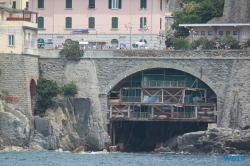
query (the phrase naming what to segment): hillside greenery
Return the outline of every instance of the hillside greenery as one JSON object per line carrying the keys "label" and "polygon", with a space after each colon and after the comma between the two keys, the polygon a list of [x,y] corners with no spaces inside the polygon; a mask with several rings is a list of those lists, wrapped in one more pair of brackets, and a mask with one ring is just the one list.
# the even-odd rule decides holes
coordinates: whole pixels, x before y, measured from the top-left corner
{"label": "hillside greenery", "polygon": [[172,15],[175,19],[174,24],[173,22],[172,28],[176,30],[176,36],[188,36],[189,34],[188,30],[186,28],[180,27],[179,28],[179,24],[198,23],[206,23],[215,17],[220,17],[223,15],[224,3],[225,0],[184,0],[185,5],[182,6],[182,9],[174,11]]}
{"label": "hillside greenery", "polygon": [[67,59],[67,60],[72,61],[79,61],[84,54],[84,52],[80,47],[79,42],[77,41],[71,40],[73,41],[69,41],[62,44],[63,45],[63,49],[59,52],[59,54]]}

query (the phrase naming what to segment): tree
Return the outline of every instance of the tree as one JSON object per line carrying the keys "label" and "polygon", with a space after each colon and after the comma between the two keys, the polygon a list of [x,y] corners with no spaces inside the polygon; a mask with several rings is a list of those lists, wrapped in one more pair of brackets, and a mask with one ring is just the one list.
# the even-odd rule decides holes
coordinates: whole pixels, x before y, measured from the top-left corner
{"label": "tree", "polygon": [[175,19],[174,23],[172,24],[172,28],[176,30],[177,30],[178,37],[179,36],[188,36],[189,34],[188,30],[182,27],[179,27],[179,24],[198,23],[206,23],[213,18],[222,16],[224,7],[224,1],[226,0],[184,0],[184,3],[188,3],[188,5],[183,5],[183,7],[181,10],[177,10],[172,13],[172,14]]}
{"label": "tree", "polygon": [[235,49],[239,49],[239,43],[233,36],[227,35],[225,36],[224,37],[220,39],[221,43],[223,43],[224,47],[224,48],[228,49],[227,48]]}
{"label": "tree", "polygon": [[172,40],[174,37],[174,30],[173,30],[170,28],[166,28],[165,31],[165,42],[166,48],[170,47],[171,43],[172,45]]}
{"label": "tree", "polygon": [[59,88],[56,82],[54,81],[48,80],[42,77],[39,77],[37,87],[38,93],[37,104],[35,110],[35,114],[40,115],[40,114],[44,114],[46,110],[53,102],[53,98],[56,97],[59,92]]}
{"label": "tree", "polygon": [[64,91],[64,95],[66,95],[75,96],[78,92],[77,93],[78,90],[76,84],[72,81],[71,83],[65,84],[62,88],[63,93]]}
{"label": "tree", "polygon": [[245,48],[250,48],[250,39],[249,39],[245,42],[244,47]]}
{"label": "tree", "polygon": [[202,37],[192,42],[191,45],[193,47],[203,49],[214,49],[214,46],[211,40],[210,42],[206,37]]}
{"label": "tree", "polygon": [[179,50],[186,50],[191,49],[191,47],[188,41],[184,39],[180,39],[176,38],[173,40],[173,43],[174,49]]}
{"label": "tree", "polygon": [[59,53],[61,54],[59,55],[65,56],[66,59],[70,61],[79,61],[84,54],[84,52],[81,48],[80,50],[79,42],[77,41],[71,40],[73,41],[69,41],[65,43],[63,43],[63,47],[64,47]]}

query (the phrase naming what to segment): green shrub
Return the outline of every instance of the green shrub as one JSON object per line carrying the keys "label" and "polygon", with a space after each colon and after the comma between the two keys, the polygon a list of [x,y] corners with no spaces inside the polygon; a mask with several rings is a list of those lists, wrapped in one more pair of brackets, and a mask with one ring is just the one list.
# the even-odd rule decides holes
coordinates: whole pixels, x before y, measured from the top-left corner
{"label": "green shrub", "polygon": [[66,59],[70,61],[79,61],[84,54],[84,51],[80,49],[79,43],[80,42],[72,40],[74,41],[69,41],[62,44],[64,48],[59,52],[60,55],[65,56]]}
{"label": "green shrub", "polygon": [[45,113],[46,109],[53,103],[53,99],[59,92],[59,88],[56,82],[54,81],[48,80],[42,77],[39,77],[37,86],[38,96],[37,100],[37,104],[35,108],[35,114],[40,115],[43,113]]}
{"label": "green shrub", "polygon": [[[233,49],[239,49],[239,43],[233,36],[227,35],[220,39],[221,40],[221,44],[222,42],[225,46],[225,47]],[[249,43],[250,45],[250,42]]]}
{"label": "green shrub", "polygon": [[212,41],[208,40],[206,37],[202,37],[192,42],[191,45],[193,48],[197,48],[197,47],[201,49],[214,49],[214,45],[213,45]]}
{"label": "green shrub", "polygon": [[173,43],[174,49],[179,50],[186,50],[191,49],[191,47],[188,41],[184,39],[180,39],[176,38],[173,40]]}
{"label": "green shrub", "polygon": [[245,48],[250,48],[250,39],[249,39],[245,42],[244,47]]}
{"label": "green shrub", "polygon": [[62,90],[65,96],[66,95],[75,96],[76,95],[78,90],[76,84],[72,81],[71,83],[65,84],[62,88]]}

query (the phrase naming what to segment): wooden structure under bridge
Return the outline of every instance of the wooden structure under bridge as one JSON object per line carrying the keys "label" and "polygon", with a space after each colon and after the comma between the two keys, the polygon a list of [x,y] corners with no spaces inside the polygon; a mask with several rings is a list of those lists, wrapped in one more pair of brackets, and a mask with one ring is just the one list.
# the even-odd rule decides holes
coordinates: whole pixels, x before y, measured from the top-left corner
{"label": "wooden structure under bridge", "polygon": [[216,123],[216,117],[214,112],[216,111],[216,95],[206,84],[195,77],[187,73],[171,69],[149,69],[151,70],[142,71],[129,76],[122,81],[110,91],[109,95],[110,121],[122,120],[129,121],[154,121],[201,122]]}

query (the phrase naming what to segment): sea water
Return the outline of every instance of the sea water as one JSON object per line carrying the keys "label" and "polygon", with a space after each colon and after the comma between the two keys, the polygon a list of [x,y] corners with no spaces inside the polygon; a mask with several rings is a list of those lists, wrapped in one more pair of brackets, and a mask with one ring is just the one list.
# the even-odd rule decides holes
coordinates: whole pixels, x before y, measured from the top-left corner
{"label": "sea water", "polygon": [[0,166],[229,166],[233,165],[246,166],[250,166],[250,157],[246,156],[244,161],[238,162],[240,161],[233,162],[229,161],[225,161],[223,155],[199,155],[189,154],[167,153],[110,153],[101,153],[95,152],[84,154],[76,154],[60,152],[46,151],[36,151],[16,152],[0,152]]}

